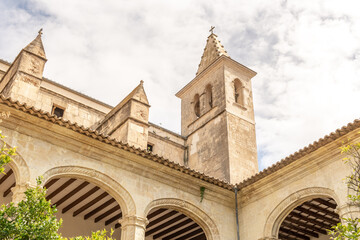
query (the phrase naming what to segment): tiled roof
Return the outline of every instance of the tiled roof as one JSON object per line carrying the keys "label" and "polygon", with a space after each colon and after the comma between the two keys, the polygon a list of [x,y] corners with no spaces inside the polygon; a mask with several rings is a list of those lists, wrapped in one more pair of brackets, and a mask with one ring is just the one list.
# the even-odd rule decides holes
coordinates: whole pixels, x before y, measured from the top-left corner
{"label": "tiled roof", "polygon": [[0,103],[38,117],[58,125],[62,126],[79,133],[100,141],[117,147],[143,157],[152,161],[157,162],[168,167],[204,181],[218,186],[228,190],[234,191],[235,186],[239,189],[250,185],[290,164],[304,156],[311,153],[324,146],[334,141],[352,131],[360,127],[360,120],[357,119],[347,125],[312,143],[269,167],[236,185],[205,175],[205,174],[186,167],[145,150],[140,149],[110,138],[90,129],[55,116],[41,110],[38,110],[34,108],[10,99],[0,95]]}
{"label": "tiled roof", "polygon": [[124,150],[138,155],[155,162],[159,163],[168,167],[184,173],[191,176],[212,184],[216,185],[225,189],[233,191],[234,185],[224,181],[208,176],[203,173],[194,170],[176,163],[157,155],[142,149],[134,147],[103,135],[99,134],[98,132],[63,119],[50,114],[47,112],[42,111],[18,102],[0,95],[0,103],[19,110],[29,114],[43,119],[66,128],[87,136],[102,142],[106,143]]}
{"label": "tiled roof", "polygon": [[269,167],[247,179],[236,185],[238,189],[240,189],[249,185],[275,172],[297,160],[306,155],[311,153],[328,144],[336,140],[341,137],[358,128],[360,128],[360,120],[356,118],[356,120],[331,133],[301,149]]}

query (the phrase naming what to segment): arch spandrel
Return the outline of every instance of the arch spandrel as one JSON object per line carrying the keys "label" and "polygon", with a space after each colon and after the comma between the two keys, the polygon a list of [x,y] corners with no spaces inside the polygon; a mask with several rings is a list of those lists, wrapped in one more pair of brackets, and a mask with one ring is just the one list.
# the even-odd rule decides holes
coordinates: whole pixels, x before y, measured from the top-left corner
{"label": "arch spandrel", "polygon": [[339,206],[340,200],[336,193],[332,189],[320,187],[314,187],[302,189],[293,193],[289,195],[276,206],[267,218],[264,229],[264,233],[263,235],[264,239],[275,239],[278,234],[280,226],[283,221],[288,214],[297,206],[311,199],[315,198],[328,197],[333,199]]}
{"label": "arch spandrel", "polygon": [[79,178],[95,184],[107,192],[117,201],[120,206],[124,216],[136,214],[136,207],[135,203],[133,199],[127,190],[123,187],[115,180],[103,173],[93,169],[77,166],[61,166],[50,169],[43,174],[44,179],[43,183],[45,183],[52,178],[59,177],[70,177]]}
{"label": "arch spandrel", "polygon": [[197,223],[203,230],[206,236],[206,240],[220,240],[220,235],[217,227],[214,221],[204,212],[200,209],[194,205],[186,201],[180,199],[172,198],[164,198],[158,199],[153,201],[146,207],[144,212],[144,216],[147,216],[152,209],[159,208],[167,208],[171,209],[176,210],[186,215]]}
{"label": "arch spandrel", "polygon": [[[13,170],[15,178],[17,184],[25,184],[29,182],[30,182],[30,171],[28,166],[26,162],[19,152],[16,151],[16,155],[14,156],[12,156],[12,160],[9,164],[9,167]],[[7,147],[12,148],[8,143],[6,143]],[[1,144],[2,144],[5,142],[2,140],[0,140]]]}

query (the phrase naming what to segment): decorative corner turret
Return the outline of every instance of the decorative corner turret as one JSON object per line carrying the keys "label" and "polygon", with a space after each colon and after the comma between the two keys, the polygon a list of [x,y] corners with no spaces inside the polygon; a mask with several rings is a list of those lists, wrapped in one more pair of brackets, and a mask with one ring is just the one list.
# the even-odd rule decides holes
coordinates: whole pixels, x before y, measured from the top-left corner
{"label": "decorative corner turret", "polygon": [[29,44],[23,49],[20,52],[11,65],[8,70],[2,78],[0,82],[0,93],[7,97],[11,97],[11,98],[20,102],[25,103],[31,106],[35,106],[37,99],[40,86],[43,76],[43,72],[46,61],[47,61],[42,41],[42,29],[40,29],[36,38]]}
{"label": "decorative corner turret", "polygon": [[133,146],[142,148],[146,150],[148,138],[148,130],[149,124],[148,120],[149,116],[149,110],[150,106],[143,86],[143,81],[141,80],[139,85],[115,107],[109,112],[99,124],[96,129],[98,131],[103,134],[108,135],[118,140]]}

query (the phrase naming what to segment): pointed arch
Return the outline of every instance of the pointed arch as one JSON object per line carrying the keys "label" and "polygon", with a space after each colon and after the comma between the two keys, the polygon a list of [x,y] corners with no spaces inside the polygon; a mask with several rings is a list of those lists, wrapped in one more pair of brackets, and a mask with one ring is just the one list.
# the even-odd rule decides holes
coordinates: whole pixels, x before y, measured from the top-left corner
{"label": "pointed arch", "polygon": [[158,199],[151,202],[145,209],[144,216],[147,216],[150,211],[155,208],[167,208],[171,209],[176,210],[186,215],[196,222],[203,230],[206,236],[206,240],[220,240],[220,235],[217,227],[213,220],[204,212],[200,209],[194,205],[186,201],[180,199],[172,198],[161,198],[163,199]]}
{"label": "pointed arch", "polygon": [[311,199],[315,198],[328,197],[333,199],[339,205],[340,200],[334,191],[328,188],[318,187],[312,187],[310,188],[306,188],[298,191],[291,194],[278,204],[270,214],[267,219],[265,225],[264,232],[264,236],[263,234],[264,239],[269,238],[273,237],[275,240],[278,235],[281,224],[287,215],[297,206]]}
{"label": "pointed arch", "polygon": [[44,173],[44,183],[45,183],[52,178],[59,177],[73,177],[82,179],[93,183],[107,192],[113,197],[120,206],[124,216],[136,214],[136,208],[135,203],[128,191],[123,187],[116,181],[107,175],[103,173],[96,170],[79,166],[59,166],[49,170]]}

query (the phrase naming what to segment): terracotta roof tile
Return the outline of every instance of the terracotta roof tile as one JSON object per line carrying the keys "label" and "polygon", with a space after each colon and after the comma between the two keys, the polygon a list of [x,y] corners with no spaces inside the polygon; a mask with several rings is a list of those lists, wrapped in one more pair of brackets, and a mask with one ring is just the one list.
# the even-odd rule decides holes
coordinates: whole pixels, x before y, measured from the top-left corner
{"label": "terracotta roof tile", "polygon": [[257,181],[275,172],[297,160],[304,156],[313,152],[329,143],[330,143],[352,131],[360,127],[360,120],[356,119],[351,123],[349,123],[341,128],[336,130],[328,135],[325,136],[303,148],[283,159],[274,164],[260,172],[247,179],[236,185],[238,189],[248,186]]}
{"label": "terracotta roof tile", "polygon": [[224,181],[208,176],[203,173],[194,170],[176,163],[157,155],[142,149],[134,147],[116,140],[100,134],[96,131],[80,126],[76,123],[73,123],[67,120],[62,119],[50,114],[47,112],[40,110],[34,108],[13,100],[9,98],[6,98],[2,95],[0,95],[0,103],[19,110],[32,115],[53,123],[67,128],[79,133],[100,141],[117,147],[130,152],[141,156],[152,161],[157,162],[168,167],[184,173],[212,184],[216,185],[225,189],[233,191],[234,185]]}

